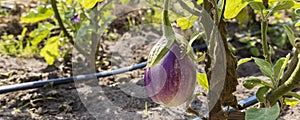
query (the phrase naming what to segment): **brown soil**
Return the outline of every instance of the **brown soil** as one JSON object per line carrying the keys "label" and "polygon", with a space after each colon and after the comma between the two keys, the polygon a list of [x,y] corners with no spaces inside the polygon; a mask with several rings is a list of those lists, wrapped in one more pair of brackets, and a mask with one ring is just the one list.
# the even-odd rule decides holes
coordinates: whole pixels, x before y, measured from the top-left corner
{"label": "brown soil", "polygon": [[[175,119],[194,119],[196,116],[185,112],[185,105],[169,108],[152,102],[150,98],[144,97],[133,97],[137,95],[131,91],[142,90],[144,69],[140,69],[122,74],[96,79],[91,82],[84,82],[84,84],[78,82],[55,86],[47,85],[41,88],[32,89],[0,94],[0,119],[10,119],[14,120],[25,119],[49,119],[53,120],[76,119],[83,120],[106,119],[160,119],[164,120]],[[38,57],[28,58],[18,58],[10,56],[6,56],[0,55],[0,86],[9,85],[33,81],[67,77],[71,76],[69,71],[72,70],[72,54],[67,60],[57,60],[55,64],[51,66],[47,65],[44,60]],[[161,32],[150,27],[145,27],[148,29],[133,29],[121,35],[122,37],[115,41],[104,41],[102,44],[111,59],[105,62],[110,63],[110,68],[113,69],[121,68],[126,66],[145,61],[151,48],[161,36]],[[245,99],[255,94],[256,88],[252,90],[246,89],[240,84],[250,76],[256,76],[267,80],[267,78],[263,77],[259,71],[258,67],[253,62],[249,62],[238,67],[239,81],[239,85],[235,94],[239,100]],[[203,115],[207,112],[206,96],[199,96],[191,102],[191,107]],[[300,107],[299,103],[296,107],[290,108],[278,119],[282,120],[295,120],[300,119]],[[90,87],[83,86],[95,82],[97,82],[92,85],[98,89],[89,92],[94,93],[86,96],[81,92]],[[205,91],[199,86],[197,86],[195,93],[200,93]],[[201,64],[199,69],[204,69]],[[86,100],[83,97],[91,97]],[[94,103],[90,105],[86,101]]]}

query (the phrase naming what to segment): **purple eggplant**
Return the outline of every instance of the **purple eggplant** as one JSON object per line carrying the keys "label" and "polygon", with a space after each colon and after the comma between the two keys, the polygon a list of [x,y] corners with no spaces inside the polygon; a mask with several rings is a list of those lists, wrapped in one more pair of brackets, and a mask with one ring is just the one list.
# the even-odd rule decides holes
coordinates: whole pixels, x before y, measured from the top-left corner
{"label": "purple eggplant", "polygon": [[196,75],[196,66],[195,62],[191,59],[189,55],[182,55],[182,48],[175,41],[171,48],[163,58],[156,64],[150,67],[145,70],[144,79],[145,88],[148,95],[154,102],[168,106],[177,106],[182,104],[189,99],[192,95],[195,87]]}

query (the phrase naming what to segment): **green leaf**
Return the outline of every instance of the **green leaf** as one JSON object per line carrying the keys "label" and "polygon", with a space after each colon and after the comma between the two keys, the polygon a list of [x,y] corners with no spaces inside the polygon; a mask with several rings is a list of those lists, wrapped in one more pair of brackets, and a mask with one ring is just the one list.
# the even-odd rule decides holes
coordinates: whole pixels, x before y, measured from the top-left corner
{"label": "green leaf", "polygon": [[280,109],[278,103],[276,104],[270,108],[251,108],[246,111],[246,120],[276,120],[279,115],[280,111]]}
{"label": "green leaf", "polygon": [[290,98],[284,98],[284,102],[288,105],[292,107],[294,107],[300,102],[296,99]]}
{"label": "green leaf", "polygon": [[249,3],[252,9],[260,11],[264,10],[265,8],[262,2],[252,1]]}
{"label": "green leaf", "polygon": [[299,8],[297,9],[296,9],[294,13],[296,14],[294,15],[300,16],[300,8]]}
{"label": "green leaf", "polygon": [[47,23],[40,24],[39,23],[38,28],[31,32],[29,35],[30,38],[34,38],[33,39],[31,42],[32,46],[37,46],[41,41],[45,39],[49,36],[50,32],[54,27],[54,25],[46,22]]}
{"label": "green leaf", "polygon": [[284,95],[288,95],[293,97],[299,100],[300,100],[300,95],[298,93],[294,92],[290,92],[292,91],[288,92]]}
{"label": "green leaf", "polygon": [[191,28],[196,20],[197,20],[198,17],[192,16],[194,17],[183,17],[176,20],[177,24],[182,30],[186,30]]}
{"label": "green leaf", "polygon": [[256,95],[257,100],[262,103],[265,103],[266,99],[266,94],[270,88],[266,86],[262,86],[264,87],[261,87],[257,90]]}
{"label": "green leaf", "polygon": [[196,74],[196,78],[199,85],[203,87],[204,89],[208,91],[209,90],[209,86],[207,76],[206,74],[197,72]]}
{"label": "green leaf", "polygon": [[45,20],[49,18],[54,15],[54,12],[51,7],[47,6],[44,6],[42,5],[38,7],[37,10],[31,9],[31,11],[26,15],[22,17],[21,16],[21,21],[25,23],[35,23],[40,21]]}
{"label": "green leaf", "polygon": [[96,4],[97,2],[101,2],[104,0],[79,0],[79,3],[85,8],[93,8]]}
{"label": "green leaf", "polygon": [[252,60],[252,58],[244,58],[242,59],[241,59],[238,61],[237,66],[239,66]]}
{"label": "green leaf", "polygon": [[295,9],[300,8],[300,3],[299,2],[295,2],[293,7],[291,8]]}
{"label": "green leaf", "polygon": [[265,81],[261,79],[253,77],[251,77],[247,80],[243,81],[243,86],[248,89],[252,89],[253,88],[256,86],[266,86],[270,88],[273,88],[272,85]]}
{"label": "green leaf", "polygon": [[279,78],[280,78],[282,74],[280,73],[281,71],[281,69],[285,61],[285,58],[280,58],[275,64],[273,67],[274,73],[274,78],[275,80],[279,80]]}
{"label": "green leaf", "polygon": [[258,58],[252,57],[257,65],[258,65],[262,73],[266,76],[272,79],[273,79],[274,71],[271,64],[268,62],[262,59]]}
{"label": "green leaf", "polygon": [[199,5],[203,3],[203,0],[197,0],[197,4]]}
{"label": "green leaf", "polygon": [[250,52],[253,54],[251,55],[258,56],[260,55],[260,52],[258,48],[256,47],[251,47],[250,50]]}
{"label": "green leaf", "polygon": [[60,53],[58,48],[60,43],[59,36],[55,36],[50,38],[49,38],[46,44],[42,49],[40,53],[40,56],[44,57],[44,58],[49,65],[52,65],[54,62],[56,58],[60,56]]}
{"label": "green leaf", "polygon": [[292,8],[294,5],[294,1],[286,1],[282,2],[278,5],[273,8],[273,11],[278,10],[284,10]]}
{"label": "green leaf", "polygon": [[285,23],[283,26],[286,34],[288,35],[289,40],[292,46],[293,45],[295,48],[295,39],[297,38],[295,38],[293,30],[287,25]]}
{"label": "green leaf", "polygon": [[299,27],[300,25],[300,21],[298,21],[295,25],[295,27]]}
{"label": "green leaf", "polygon": [[242,9],[248,5],[248,4],[249,3],[244,0],[227,0],[226,3],[225,11],[224,13],[224,17],[227,18],[227,19],[236,17]]}
{"label": "green leaf", "polygon": [[122,5],[123,4],[126,4],[130,2],[130,0],[121,0]]}
{"label": "green leaf", "polygon": [[36,46],[43,40],[48,37],[48,36],[50,32],[49,30],[46,30],[38,33],[40,34],[36,36],[31,42],[32,46]]}

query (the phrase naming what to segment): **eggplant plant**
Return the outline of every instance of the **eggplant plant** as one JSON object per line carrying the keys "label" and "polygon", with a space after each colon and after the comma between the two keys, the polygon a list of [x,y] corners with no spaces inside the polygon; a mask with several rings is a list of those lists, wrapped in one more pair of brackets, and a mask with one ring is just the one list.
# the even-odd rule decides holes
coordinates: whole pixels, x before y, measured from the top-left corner
{"label": "eggplant plant", "polygon": [[[226,79],[220,80],[225,82],[225,85],[221,95],[217,102],[217,104],[210,110],[209,119],[226,119],[233,118],[238,119],[258,119],[262,120],[277,119],[281,112],[287,105],[294,106],[297,104],[300,97],[297,93],[290,91],[299,87],[300,72],[299,51],[300,46],[299,41],[295,36],[291,28],[287,25],[283,25],[292,46],[294,47],[292,55],[288,54],[287,56],[276,61],[274,65],[272,62],[272,54],[274,51],[272,46],[268,44],[267,37],[268,19],[275,11],[299,8],[299,3],[292,0],[249,0],[245,1],[241,0],[225,0],[221,1],[213,0],[203,0],[202,6],[210,14],[221,33],[221,38],[224,41],[215,44],[224,43],[225,50],[226,52],[221,54],[226,56],[227,64],[229,66],[222,66],[226,68]],[[180,105],[189,97],[191,97],[191,93],[193,85],[189,85],[193,81],[195,74],[190,74],[191,76],[179,77],[185,74],[182,70],[188,67],[191,71],[195,71],[191,64],[193,59],[192,55],[187,54],[177,53],[180,49],[176,35],[172,30],[167,28],[171,28],[171,26],[165,23],[170,23],[166,17],[167,14],[164,14],[163,19],[164,27],[169,26],[164,29],[164,36],[154,47],[149,55],[148,66],[145,72],[145,83],[147,91],[153,101],[169,106]],[[264,59],[254,57],[242,59],[237,63],[232,55],[229,51],[226,39],[226,31],[224,19],[230,19],[236,17],[241,10],[248,5],[260,14],[261,22],[261,42],[263,49],[263,53]],[[245,113],[239,110],[236,106],[236,99],[232,94],[235,90],[237,84],[236,79],[236,66],[249,61],[252,60],[257,64],[264,75],[270,79],[270,82],[252,77],[248,80],[244,81],[243,85],[250,90],[256,86],[261,86],[256,93],[256,98],[260,103],[260,107],[248,109]],[[200,16],[201,13],[196,11],[188,6],[184,1],[178,0],[184,8],[192,14]],[[238,113],[238,117],[228,113],[222,109],[222,105],[227,105],[236,109],[233,111],[229,111],[229,113]],[[208,71],[209,91],[213,90],[212,87],[212,77],[215,77]],[[177,83],[182,84],[183,81],[187,87],[182,90]],[[209,70],[213,64],[209,62],[208,63],[206,67]],[[184,65],[175,62],[181,60],[183,61]],[[183,95],[178,91],[184,91],[188,94]],[[166,9],[169,1],[165,0],[165,7]],[[210,61],[212,56],[208,54],[207,59]],[[194,7],[199,8],[201,9],[198,4],[194,4]],[[181,99],[173,99],[181,95]],[[212,52],[209,48],[207,52]],[[219,115],[219,117],[214,117],[214,115]],[[165,8],[164,13],[167,13]],[[197,3],[201,2],[193,2]]]}
{"label": "eggplant plant", "polygon": [[[268,44],[267,37],[268,19],[275,11],[288,9],[295,8],[299,8],[299,3],[291,0],[278,1],[272,0],[265,0],[261,1],[236,2],[232,2],[228,8],[237,7],[237,9],[243,8],[244,6],[249,4],[252,8],[260,13],[261,19],[261,43],[263,47],[263,54],[265,59],[263,59],[252,57],[260,69],[263,74],[270,79],[270,82],[265,81],[257,78],[251,78],[243,83],[246,88],[251,89],[256,86],[260,86],[256,93],[257,100],[261,103],[261,108],[250,108],[246,113],[246,119],[252,119],[256,118],[262,119],[267,117],[269,119],[276,119],[280,114],[280,110],[284,110],[287,105],[292,106],[297,105],[294,103],[298,103],[296,99],[300,100],[299,99],[299,95],[297,93],[290,91],[300,86],[299,85],[299,66],[298,59],[299,51],[298,42],[295,37],[291,29],[288,25],[283,25],[291,44],[294,48],[292,58],[290,59],[290,54],[284,58],[280,58],[273,66],[272,62],[272,58],[273,48]],[[236,16],[231,12],[227,12],[227,18]],[[293,96],[294,98],[285,97],[287,96]],[[262,115],[262,111],[264,112]],[[289,60],[291,61],[288,63]]]}
{"label": "eggplant plant", "polygon": [[170,0],[164,0],[163,20],[163,36],[158,42],[152,49],[149,55],[147,69],[146,67],[144,78],[145,87],[148,94],[152,99],[155,102],[162,104],[166,106],[177,106],[182,104],[189,99],[192,95],[195,87],[196,75],[196,66],[195,62],[193,58],[193,51],[189,49],[187,41],[173,30],[169,19],[168,12],[169,5]]}

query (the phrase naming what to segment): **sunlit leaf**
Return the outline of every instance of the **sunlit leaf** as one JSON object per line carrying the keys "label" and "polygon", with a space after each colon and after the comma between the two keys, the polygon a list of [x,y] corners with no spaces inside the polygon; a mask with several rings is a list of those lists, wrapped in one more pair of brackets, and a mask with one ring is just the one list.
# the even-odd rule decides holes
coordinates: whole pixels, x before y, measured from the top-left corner
{"label": "sunlit leaf", "polygon": [[295,27],[299,27],[300,25],[300,21],[298,21],[295,25]]}
{"label": "sunlit leaf", "polygon": [[197,76],[196,74],[197,78],[196,76],[197,81],[199,84],[201,86],[206,90],[210,89],[209,88],[209,86],[207,76],[206,74],[197,72]]}
{"label": "sunlit leaf", "polygon": [[49,30],[44,30],[46,31],[39,32],[39,33],[31,42],[33,46],[37,46],[41,41],[48,37],[48,36],[50,32]]}
{"label": "sunlit leaf", "polygon": [[244,58],[242,59],[241,59],[238,61],[237,66],[239,66],[252,60],[252,58]]}
{"label": "sunlit leaf", "polygon": [[226,3],[226,5],[224,15],[225,18],[233,18],[237,16],[242,9],[248,5],[248,4],[249,3],[244,0],[227,0]]}
{"label": "sunlit leaf", "polygon": [[49,38],[46,44],[42,49],[40,53],[41,56],[44,57],[44,58],[49,65],[52,65],[54,62],[56,58],[60,56],[60,53],[59,48],[58,48],[60,43],[59,36],[56,36]]}
{"label": "sunlit leaf", "polygon": [[130,0],[121,0],[122,4],[126,4],[130,2]]}
{"label": "sunlit leaf", "polygon": [[104,0],[79,0],[79,3],[85,8],[93,8],[96,4],[97,2],[101,2]]}
{"label": "sunlit leaf", "polygon": [[167,40],[164,36],[163,38],[162,38],[155,44],[151,50],[149,55],[148,58],[148,62],[147,67],[150,67],[158,63],[167,53],[175,41],[174,39]]}
{"label": "sunlit leaf", "polygon": [[49,18],[54,15],[54,12],[51,7],[47,6],[44,6],[42,5],[38,7],[37,10],[33,9],[31,9],[31,11],[27,14],[25,16],[21,17],[21,21],[25,23],[35,23],[40,21],[45,20]]}
{"label": "sunlit leaf", "polygon": [[203,3],[203,0],[197,0],[197,4],[199,5]]}
{"label": "sunlit leaf", "polygon": [[276,104],[270,108],[251,108],[246,111],[246,120],[277,120],[275,119],[279,116],[280,110],[278,103]]}
{"label": "sunlit leaf", "polygon": [[290,98],[284,98],[284,102],[288,105],[292,107],[294,107],[300,102],[296,99]]}
{"label": "sunlit leaf", "polygon": [[197,17],[193,17],[195,16],[191,17],[185,17],[177,19],[176,21],[179,27],[183,30],[190,29],[193,25],[194,23],[197,19]]}

